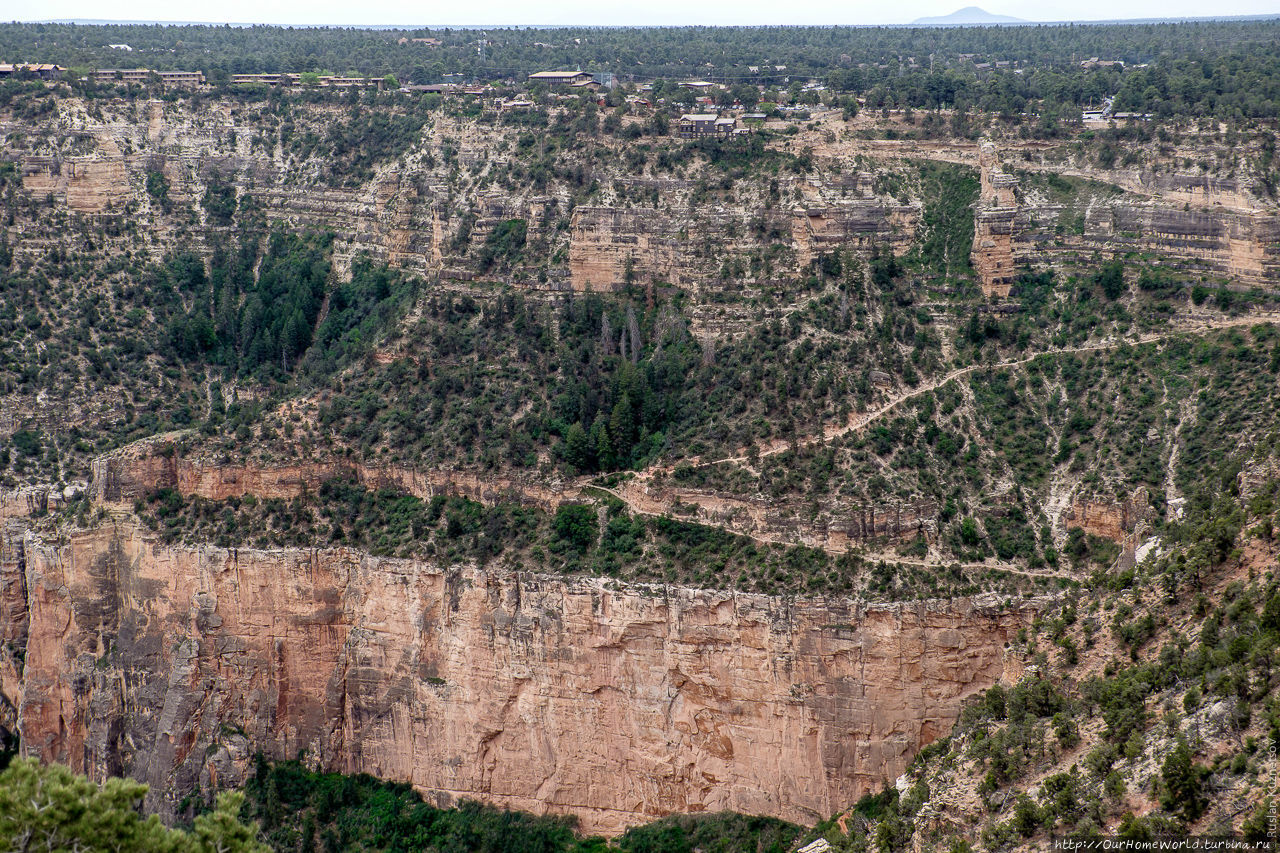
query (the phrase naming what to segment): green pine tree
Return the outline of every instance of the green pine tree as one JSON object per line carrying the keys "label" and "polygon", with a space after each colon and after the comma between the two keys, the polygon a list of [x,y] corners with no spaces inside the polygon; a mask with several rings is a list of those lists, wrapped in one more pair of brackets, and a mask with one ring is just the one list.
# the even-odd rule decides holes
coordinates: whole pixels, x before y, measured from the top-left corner
{"label": "green pine tree", "polygon": [[111,778],[99,785],[59,765],[43,766],[33,759],[16,759],[0,776],[0,849],[27,850],[131,851],[135,853],[271,853],[268,847],[257,840],[257,825],[245,825],[237,819],[245,796],[239,791],[220,794],[213,812],[197,817],[190,833],[165,827],[155,815],[144,816],[139,808],[149,786],[129,779]]}

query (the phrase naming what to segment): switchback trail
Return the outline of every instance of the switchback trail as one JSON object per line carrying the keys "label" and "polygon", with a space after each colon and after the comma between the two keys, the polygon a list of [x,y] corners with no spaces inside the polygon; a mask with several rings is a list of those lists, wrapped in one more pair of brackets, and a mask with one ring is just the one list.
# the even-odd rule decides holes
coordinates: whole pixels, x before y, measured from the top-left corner
{"label": "switchback trail", "polygon": [[[852,415],[844,425],[824,426],[821,436],[809,436],[793,442],[775,440],[755,454],[755,458],[763,458],[781,453],[793,447],[804,448],[830,441],[865,428],[894,410],[903,403],[938,389],[955,380],[974,372],[1020,366],[1042,357],[1105,351],[1126,346],[1137,346],[1185,334],[1198,334],[1232,327],[1280,323],[1280,312],[1264,312],[1239,317],[1207,319],[1159,332],[1152,332],[1133,337],[1110,338],[1081,346],[1044,350],[1018,358],[989,363],[980,363],[954,369],[943,375],[897,395],[873,410]],[[637,479],[647,480],[657,473],[671,474],[677,466],[703,467],[726,463],[742,464],[751,461],[745,450],[739,450],[737,455],[710,460],[694,458],[677,463],[649,467],[637,473]]]}
{"label": "switchback trail", "polygon": [[[954,560],[910,558],[890,552],[843,549],[826,545],[815,545],[760,533],[740,531],[723,524],[699,520],[698,525],[714,527],[763,545],[789,547],[798,546],[816,549],[833,556],[855,555],[867,563],[886,563],[932,569],[958,568],[970,571],[993,571],[1035,578],[1048,578],[1080,581],[1084,578],[1072,572],[1028,569],[1001,561],[967,562]],[[671,517],[668,511],[647,508],[632,497],[613,488],[593,484],[590,488],[607,493],[625,504],[633,514],[652,517]]]}
{"label": "switchback trail", "polygon": [[[721,529],[765,545],[803,545],[837,556],[850,553],[850,547],[767,534],[758,528],[765,527],[765,506],[742,496],[719,496],[668,486],[655,492],[650,486],[656,473],[670,474],[677,465],[706,466],[724,463],[742,464],[751,460],[744,452],[734,456],[711,460],[692,460],[647,468],[613,487],[594,486],[587,477],[579,481],[579,487],[591,486],[620,500],[632,513],[648,516],[670,516],[677,503],[696,506],[708,516],[698,518],[697,523]],[[874,409],[852,416],[844,425],[825,427],[821,437],[811,436],[795,442],[775,442],[758,452],[755,458],[771,456],[793,447],[805,447],[828,441],[865,428],[906,402],[974,372],[1023,365],[1041,357],[1096,352],[1151,343],[1180,335],[1193,335],[1232,327],[1280,323],[1280,312],[1266,312],[1231,318],[1211,318],[1133,337],[1107,339],[1079,346],[1046,350],[999,362],[961,367],[896,396]],[[1071,572],[1028,569],[997,561],[970,563],[939,559],[913,559],[892,553],[855,551],[863,560],[937,569],[957,566],[965,570],[998,571],[1030,577],[1047,577],[1077,581],[1083,578]],[[732,514],[743,513],[752,519],[752,530],[735,529],[734,525],[714,518],[727,510]]]}

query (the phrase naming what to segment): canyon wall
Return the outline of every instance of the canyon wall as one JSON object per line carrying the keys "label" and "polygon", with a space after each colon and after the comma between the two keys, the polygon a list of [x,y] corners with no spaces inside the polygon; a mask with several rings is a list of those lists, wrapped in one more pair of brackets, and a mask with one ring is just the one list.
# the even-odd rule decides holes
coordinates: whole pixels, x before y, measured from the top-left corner
{"label": "canyon wall", "polygon": [[971,254],[971,261],[985,297],[1007,298],[1016,277],[1016,272],[1013,253],[1013,239],[1017,209],[1015,198],[1017,179],[1001,170],[996,145],[985,141],[980,147],[979,171],[980,183],[979,199],[975,209],[974,233]]}
{"label": "canyon wall", "polygon": [[[1221,207],[1180,209],[1152,200],[1121,198],[1092,204],[1080,211],[1051,204],[1036,204],[1002,210],[998,228],[1010,234],[1006,249],[1016,264],[1037,264],[1056,254],[1085,258],[1097,253],[1119,256],[1129,253],[1150,253],[1162,266],[1181,273],[1188,284],[1204,279],[1272,290],[1280,289],[1280,217],[1266,211],[1225,209]],[[979,212],[979,222],[993,213]]]}
{"label": "canyon wall", "polygon": [[[501,502],[516,503],[552,510],[579,494],[577,484],[548,482],[535,478],[496,474],[483,477],[473,472],[444,469],[418,469],[365,463],[343,458],[301,461],[273,466],[228,463],[184,455],[173,445],[178,433],[143,440],[94,460],[87,496],[95,503],[124,511],[159,489],[173,489],[184,496],[219,501],[251,495],[264,499],[291,499],[314,493],[329,479],[350,479],[369,489],[390,488],[427,500],[439,494],[464,497],[489,505]],[[21,493],[0,493],[0,518],[6,506],[13,505],[15,517],[30,514],[18,511],[32,503],[51,500],[43,491],[29,490]]]}
{"label": "canyon wall", "polygon": [[[437,495],[461,496],[489,505],[506,502],[552,510],[581,498],[583,488],[591,484],[591,477],[550,481],[531,476],[489,474],[447,469],[420,469],[363,463],[344,458],[277,465],[231,464],[183,455],[174,445],[175,434],[141,441],[94,460],[88,498],[98,504],[126,511],[159,489],[172,488],[184,496],[219,501],[251,495],[264,499],[290,499],[316,493],[327,479],[350,479],[370,489],[388,487],[427,500]],[[816,519],[803,504],[760,497],[751,498],[658,484],[649,477],[624,480],[607,490],[634,510],[652,515],[674,515],[766,541],[804,545],[839,553],[874,540],[905,541],[920,537],[932,540],[937,536],[939,507],[935,501],[926,500],[869,506],[837,502]],[[16,518],[58,507],[63,498],[38,489],[0,494],[0,518],[10,505]]]}
{"label": "canyon wall", "polygon": [[902,254],[910,248],[915,237],[923,207],[923,203],[895,204],[878,199],[868,193],[862,198],[806,205],[793,210],[791,236],[797,252],[797,261],[802,267],[811,263],[822,254],[840,250],[869,251],[883,243],[891,246],[895,254]]}
{"label": "canyon wall", "polygon": [[[1073,208],[1039,199],[1021,198],[1018,179],[1004,171],[995,145],[986,141],[980,148],[980,197],[975,209],[975,225],[971,261],[985,296],[1003,298],[1009,295],[1020,265],[1041,266],[1056,255],[1066,258],[1108,253],[1150,252],[1164,265],[1183,272],[1190,283],[1200,276],[1232,281],[1243,287],[1280,288],[1280,217],[1271,210],[1251,206],[1233,181],[1174,175],[1135,175],[1120,184],[1150,196],[1124,195],[1090,198],[1084,208]],[[1225,207],[1223,198],[1243,206]]]}
{"label": "canyon wall", "polygon": [[689,233],[661,211],[649,208],[623,209],[604,207],[579,207],[573,214],[570,235],[569,270],[573,290],[605,292],[619,289],[641,276],[647,281],[656,278],[664,279],[678,286],[692,272],[682,261],[682,229],[686,241]]}
{"label": "canyon wall", "polygon": [[1182,210],[1156,204],[1118,203],[1092,211],[1086,216],[1083,240],[1086,244],[1105,246],[1116,252],[1153,251],[1164,257],[1216,276],[1234,279],[1243,284],[1274,289],[1280,286],[1280,218],[1272,214],[1246,210],[1229,210],[1221,208]]}
{"label": "canyon wall", "polygon": [[0,727],[12,733],[17,731],[17,709],[21,700],[21,679],[25,652],[27,644],[28,604],[25,574],[25,525],[11,520],[0,519]]}
{"label": "canyon wall", "polygon": [[[718,183],[719,171],[674,178],[589,165],[583,178],[600,182],[602,190],[583,206],[567,184],[478,191],[460,200],[452,166],[435,157],[448,148],[462,167],[480,170],[508,140],[510,129],[440,116],[424,129],[402,161],[382,165],[369,180],[355,186],[328,186],[320,178],[326,163],[292,159],[287,153],[251,141],[260,129],[250,115],[226,104],[213,104],[201,115],[153,102],[134,116],[127,112],[102,117],[72,98],[62,101],[60,123],[45,132],[20,121],[0,122],[0,137],[9,140],[4,155],[18,164],[24,187],[38,199],[50,196],[74,213],[104,219],[148,221],[149,240],[156,257],[177,246],[191,218],[183,205],[211,232],[226,228],[206,221],[200,201],[212,182],[232,183],[259,207],[290,227],[331,230],[338,235],[334,258],[342,271],[358,251],[431,276],[454,280],[486,277],[540,290],[608,291],[661,282],[683,288],[751,287],[802,275],[820,254],[837,249],[864,251],[888,243],[899,255],[913,245],[928,198],[911,198],[908,203],[876,190],[875,169],[852,155],[978,162],[981,190],[975,208],[971,264],[987,297],[1007,298],[1022,264],[1077,262],[1093,253],[1152,252],[1190,274],[1233,279],[1241,286],[1280,286],[1280,218],[1237,178],[1064,167],[1058,171],[1106,182],[1067,205],[1023,189],[1001,163],[1001,150],[985,141],[978,149],[852,139],[818,146],[840,168],[771,179],[768,195],[760,181],[738,181],[726,190]],[[498,223],[513,218],[526,222],[532,252],[512,268],[491,268],[483,261],[483,245]],[[147,174],[164,174],[177,213],[164,213],[146,191]],[[297,121],[320,132],[339,116],[321,108]],[[36,255],[48,248],[46,239],[23,237],[15,251]],[[1020,162],[1037,170],[1039,153],[1011,145],[1004,153],[1036,155]]]}
{"label": "canyon wall", "polygon": [[[864,197],[817,199],[811,204],[795,207],[790,214],[774,209],[713,205],[711,210],[679,215],[653,208],[579,207],[574,212],[570,234],[569,269],[572,288],[581,291],[614,291],[633,281],[661,281],[680,286],[696,286],[725,278],[756,283],[761,273],[752,273],[751,253],[768,249],[772,239],[786,239],[787,256],[776,258],[778,274],[798,274],[823,253],[839,250],[868,251],[884,243],[900,254],[906,251],[914,238],[921,213],[920,204],[895,204],[868,194]],[[725,266],[734,267],[737,260],[743,262],[727,276]]]}
{"label": "canyon wall", "polygon": [[1131,547],[1136,536],[1146,532],[1147,526],[1157,514],[1151,505],[1149,493],[1145,487],[1138,487],[1130,497],[1118,500],[1079,495],[1073,498],[1060,519],[1060,526],[1065,529],[1078,528],[1089,534]]}
{"label": "canyon wall", "polygon": [[[423,274],[461,282],[481,276],[541,290],[615,291],[630,283],[667,283],[682,287],[766,282],[800,274],[818,254],[838,248],[863,249],[888,242],[899,254],[911,246],[923,203],[902,203],[873,193],[873,175],[863,172],[830,180],[786,174],[772,179],[775,198],[765,200],[748,180],[734,193],[710,195],[704,181],[590,166],[583,175],[608,186],[586,206],[566,184],[478,191],[461,200],[454,165],[435,158],[445,147],[456,153],[456,165],[478,170],[510,141],[511,129],[440,116],[428,123],[401,162],[385,164],[359,185],[334,185],[321,179],[328,163],[294,159],[288,151],[252,142],[262,131],[249,110],[214,102],[198,115],[157,102],[106,114],[70,97],[61,101],[58,123],[37,129],[22,121],[0,121],[5,157],[17,162],[25,190],[99,222],[144,221],[154,257],[187,245],[188,228],[217,233],[228,228],[209,219],[201,202],[211,184],[230,184],[278,223],[336,233],[335,260],[341,272],[360,251]],[[512,269],[491,268],[481,260],[482,248],[497,224],[510,218],[526,221],[532,253]],[[323,134],[342,115],[320,107],[296,119],[298,126]],[[150,195],[145,187],[150,174],[164,175],[171,210]],[[49,248],[46,242],[25,234],[16,251],[35,255]],[[794,209],[780,200],[804,197]]]}
{"label": "canyon wall", "polygon": [[0,692],[15,709],[25,751],[95,775],[126,774],[151,783],[149,808],[171,814],[188,790],[241,782],[256,748],[278,757],[304,756],[316,766],[407,781],[441,804],[469,798],[535,811],[576,814],[588,831],[609,833],[665,813],[731,809],[809,822],[825,817],[900,774],[917,748],[948,732],[964,699],[1005,676],[1006,642],[1032,617],[1032,604],[1002,608],[993,599],[871,605],[844,600],[793,599],[700,590],[625,585],[603,579],[506,573],[373,557],[348,551],[263,551],[168,547],[122,523],[75,533],[56,545],[28,533],[19,552],[9,540],[0,561],[5,583],[2,633],[25,645],[24,667],[0,666]]}

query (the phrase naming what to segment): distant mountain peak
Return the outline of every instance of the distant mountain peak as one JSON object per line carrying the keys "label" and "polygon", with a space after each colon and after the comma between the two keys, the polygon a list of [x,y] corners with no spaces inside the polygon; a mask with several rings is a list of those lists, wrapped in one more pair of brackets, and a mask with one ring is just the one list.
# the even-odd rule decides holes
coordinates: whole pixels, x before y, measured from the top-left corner
{"label": "distant mountain peak", "polygon": [[931,26],[1018,23],[1026,23],[1023,19],[1009,16],[992,14],[976,6],[968,6],[945,16],[928,17],[918,18],[912,25]]}

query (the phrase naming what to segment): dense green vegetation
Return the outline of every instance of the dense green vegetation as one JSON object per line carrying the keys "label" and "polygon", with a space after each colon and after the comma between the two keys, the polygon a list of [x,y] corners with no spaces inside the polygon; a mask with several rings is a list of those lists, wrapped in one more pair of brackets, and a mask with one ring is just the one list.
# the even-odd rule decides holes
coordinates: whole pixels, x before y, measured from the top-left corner
{"label": "dense green vegetation", "polygon": [[310,772],[296,762],[267,763],[259,756],[254,776],[246,783],[245,815],[262,824],[263,834],[273,850],[333,853],[352,851],[399,853],[426,851],[476,851],[482,853],[585,853],[606,848],[600,840],[578,840],[570,818],[545,818],[468,803],[456,809],[438,809],[427,804],[409,785],[382,782],[366,775],[348,776]]}
{"label": "dense green vegetation", "polygon": [[144,523],[167,541],[202,542],[221,546],[292,547],[352,546],[379,556],[430,558],[443,566],[474,562],[513,569],[587,573],[637,582],[678,583],[703,587],[803,594],[859,591],[869,598],[886,599],[964,595],[986,590],[1009,592],[1050,588],[1049,578],[1030,579],[994,570],[976,574],[955,567],[936,571],[884,562],[871,563],[853,554],[833,556],[812,548],[764,545],[720,529],[671,518],[633,515],[612,499],[604,500],[604,522],[598,521],[596,504],[565,504],[552,513],[511,502],[488,506],[466,499],[439,495],[427,501],[388,488],[371,491],[350,481],[330,480],[314,494],[289,500],[247,497],[216,501],[184,497],[174,489],[159,489],[135,507]]}
{"label": "dense green vegetation", "polygon": [[407,785],[383,782],[366,775],[350,776],[309,772],[297,762],[266,762],[259,756],[254,775],[247,783],[244,815],[261,823],[266,840],[277,853],[337,853],[344,850],[371,853],[526,853],[694,853],[786,853],[801,829],[780,820],[727,813],[675,817],[632,828],[610,844],[601,838],[581,838],[575,832],[573,818],[541,817],[465,802],[451,810],[432,807]]}
{"label": "dense green vegetation", "polygon": [[[1275,378],[1280,369],[1278,338],[1272,325],[1101,352],[1038,356],[1027,364],[980,370],[916,397],[871,428],[819,446],[790,449],[761,460],[754,475],[731,463],[675,471],[678,483],[732,490],[754,485],[774,497],[854,506],[899,501],[933,501],[938,507],[949,545],[956,556],[1026,560],[1031,566],[1058,565],[1060,556],[1049,540],[1048,519],[1040,516],[1038,496],[1051,477],[1070,476],[1089,488],[1127,497],[1139,485],[1147,488],[1157,517],[1162,515],[1171,444],[1151,440],[1150,435],[1179,435],[1182,445],[1174,474],[1176,484],[1190,493],[1206,466],[1216,464],[1223,441],[1246,446],[1280,426]],[[1116,556],[1100,545],[1079,537],[1068,539],[1066,558],[1081,568]],[[1015,488],[993,493],[993,483],[1017,483]],[[1182,407],[1188,399],[1196,402],[1189,418]]]}
{"label": "dense green vegetation", "polygon": [[160,278],[143,284],[150,294],[174,289],[194,294],[187,314],[170,321],[170,337],[177,357],[190,361],[200,359],[224,364],[247,374],[263,371],[286,376],[310,345],[312,334],[327,287],[329,268],[326,256],[329,239],[310,239],[277,233],[272,236],[255,280],[251,271],[258,258],[246,251],[214,260],[212,274],[206,279],[203,261],[190,255],[174,258],[160,273],[170,273],[171,282]]}
{"label": "dense green vegetation", "polygon": [[777,819],[722,813],[722,814],[676,815],[628,830],[618,841],[617,848],[628,853],[788,853],[800,832],[799,827]]}
{"label": "dense green vegetation", "polygon": [[970,268],[970,255],[973,239],[973,220],[970,211],[978,196],[978,178],[972,170],[954,165],[921,161],[915,165],[921,170],[923,195],[929,202],[924,209],[923,222],[925,234],[918,247],[920,259],[928,270],[946,280],[954,279]]}
{"label": "dense green vegetation", "polygon": [[[636,468],[662,454],[693,455],[728,451],[777,438],[807,434],[874,397],[869,370],[906,375],[910,382],[938,369],[940,343],[927,315],[915,311],[902,268],[886,252],[869,292],[862,283],[862,264],[853,255],[828,257],[807,285],[815,295],[783,321],[761,323],[758,332],[711,349],[691,336],[679,292],[646,309],[636,297],[575,296],[542,306],[523,295],[505,291],[427,298],[419,321],[391,344],[413,355],[356,375],[318,412],[325,442],[337,434],[371,452],[384,446],[391,458],[406,462],[458,460],[488,468],[501,466],[534,467],[539,450],[549,447],[571,473]],[[856,372],[841,365],[861,364]]]}
{"label": "dense green vegetation", "polygon": [[[1242,791],[1252,792],[1258,807],[1242,828],[1246,837],[1262,839],[1269,795],[1266,744],[1280,739],[1280,700],[1274,691],[1274,662],[1280,647],[1280,580],[1273,557],[1280,514],[1280,482],[1273,467],[1280,451],[1280,432],[1270,431],[1244,449],[1201,463],[1201,476],[1186,484],[1189,500],[1185,517],[1164,527],[1162,535],[1171,552],[1132,567],[1097,568],[1088,585],[1071,592],[1019,634],[1016,646],[1036,668],[1014,687],[993,686],[968,705],[951,735],[921,750],[909,774],[915,783],[901,798],[895,788],[854,806],[846,833],[826,822],[813,831],[834,841],[837,851],[908,849],[931,832],[916,819],[938,779],[958,775],[973,782],[988,817],[972,836],[994,851],[1052,836],[1096,840],[1115,826],[1126,840],[1183,835],[1193,831],[1229,834],[1230,824],[1197,825],[1213,806]],[[1129,812],[1130,794],[1148,794],[1157,807],[1141,817]],[[959,845],[959,837],[933,839]],[[1242,481],[1241,470],[1256,472]]]}
{"label": "dense green vegetation", "polygon": [[[202,260],[191,254],[174,255],[166,264],[152,268],[143,285],[150,299],[159,302],[168,293],[191,306],[168,321],[168,337],[174,356],[187,363],[224,366],[228,373],[275,381],[286,380],[306,355],[310,375],[321,379],[364,353],[378,334],[394,321],[416,291],[416,282],[362,258],[353,265],[351,281],[333,286],[328,257],[332,235],[293,235],[273,231],[264,254],[259,257],[248,234],[237,251],[216,251],[207,274]],[[327,295],[329,301],[323,322],[319,322],[321,308]]]}
{"label": "dense green vegetation", "polygon": [[[1172,115],[1209,115],[1228,120],[1275,117],[1280,103],[1280,79],[1274,47],[1277,23],[1270,20],[1155,24],[1016,27],[899,28],[845,27],[486,29],[484,52],[476,52],[477,32],[463,29],[419,30],[342,30],[254,27],[7,24],[0,28],[0,55],[82,68],[117,67],[121,57],[106,44],[130,43],[150,67],[200,69],[217,85],[236,72],[349,72],[380,78],[389,73],[402,82],[436,83],[447,73],[484,82],[523,78],[532,71],[579,66],[640,79],[700,77],[733,86],[762,85],[785,89],[792,79],[823,78],[837,91],[863,94],[869,107],[956,108],[1042,116],[1037,129],[1051,134],[1070,108],[1116,94],[1116,109]],[[1126,67],[1081,68],[1078,57],[1125,61]],[[430,36],[442,42],[434,47],[407,40]]]}
{"label": "dense green vegetation", "polygon": [[312,381],[321,381],[366,355],[371,347],[393,327],[418,293],[420,282],[414,278],[360,256],[353,264],[350,281],[336,284],[329,292],[329,301],[324,319],[318,324],[310,347],[306,349],[305,369]]}
{"label": "dense green vegetation", "polygon": [[264,402],[241,404],[221,390],[241,379],[269,392],[292,393],[297,387],[317,384],[361,358],[396,323],[418,292],[420,281],[361,256],[353,260],[350,281],[336,282],[330,266],[331,234],[267,232],[259,214],[239,202],[228,235],[213,238],[208,260],[193,250],[175,251],[159,262],[146,263],[142,255],[107,257],[86,227],[68,240],[86,251],[52,250],[39,265],[0,263],[0,394],[55,393],[63,399],[86,400],[111,388],[118,389],[114,410],[100,419],[51,431],[34,422],[18,426],[11,445],[0,448],[0,480],[41,474],[54,482],[82,475],[89,456],[127,440],[203,422],[211,432],[229,420],[232,433]]}

